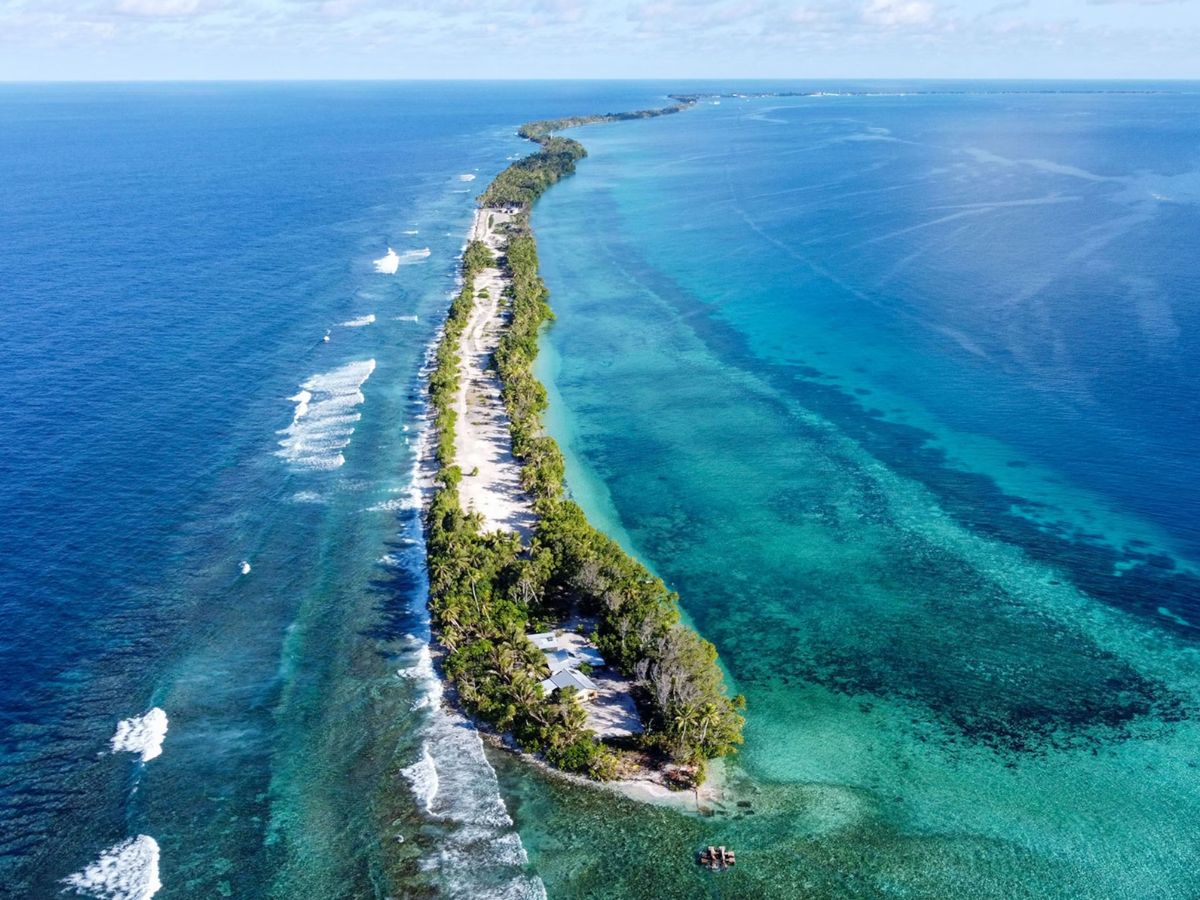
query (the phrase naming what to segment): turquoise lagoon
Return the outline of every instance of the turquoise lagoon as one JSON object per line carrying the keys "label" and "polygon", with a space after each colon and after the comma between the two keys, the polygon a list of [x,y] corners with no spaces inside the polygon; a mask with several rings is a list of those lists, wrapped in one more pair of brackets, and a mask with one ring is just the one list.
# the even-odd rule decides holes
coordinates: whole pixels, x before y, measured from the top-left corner
{"label": "turquoise lagoon", "polygon": [[[552,896],[1194,897],[1200,891],[1198,677],[1200,523],[1195,471],[1200,274],[1190,252],[1200,197],[1194,93],[967,93],[724,99],[667,119],[578,130],[591,156],[542,200],[533,218],[557,320],[546,332],[539,373],[551,389],[550,429],[568,452],[570,488],[590,513],[680,591],[687,616],[719,649],[733,685],[748,698],[745,750],[729,769],[729,800],[701,819],[545,784],[500,764],[521,835]],[[738,870],[713,877],[696,869],[691,854],[710,842],[737,848]]]}

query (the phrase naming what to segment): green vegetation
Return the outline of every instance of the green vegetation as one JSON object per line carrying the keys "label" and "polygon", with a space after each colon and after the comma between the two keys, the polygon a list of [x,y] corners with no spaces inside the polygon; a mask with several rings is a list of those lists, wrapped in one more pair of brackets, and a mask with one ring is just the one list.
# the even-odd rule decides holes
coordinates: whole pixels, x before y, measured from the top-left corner
{"label": "green vegetation", "polygon": [[539,141],[542,149],[512,164],[498,175],[479,198],[480,205],[499,207],[517,207],[527,212],[537,197],[558,180],[574,172],[575,163],[586,156],[586,151],[580,142],[560,137],[548,137]]}
{"label": "green vegetation", "polygon": [[518,130],[519,135],[540,145],[540,150],[514,163],[498,175],[478,199],[482,206],[516,207],[526,215],[533,203],[548,187],[574,172],[576,162],[587,155],[584,146],[577,141],[552,134],[567,128],[600,123],[653,118],[676,113],[690,106],[691,102],[680,101],[675,105],[661,108],[627,112],[544,120],[524,124]]}
{"label": "green vegetation", "polygon": [[518,129],[518,135],[534,142],[541,143],[554,132],[576,127],[594,124],[645,119],[677,113],[694,104],[695,98],[672,98],[679,100],[675,105],[654,109],[561,118],[527,123]]}
{"label": "green vegetation", "polygon": [[538,682],[549,675],[542,655],[524,635],[531,612],[526,560],[516,534],[481,533],[481,516],[463,513],[457,489],[463,474],[454,462],[455,396],[459,386],[458,342],[471,313],[474,277],[495,261],[486,245],[473,241],[467,247],[462,262],[463,286],[450,308],[430,378],[430,394],[437,430],[438,483],[426,518],[431,610],[446,657],[443,662],[444,675],[455,686],[460,703],[469,713],[510,733],[525,750],[542,752],[551,764],[600,779],[614,776],[616,756],[584,728],[586,715],[568,692],[559,691],[553,701],[544,697]]}
{"label": "green vegetation", "polygon": [[[503,171],[480,197],[481,204],[518,207],[503,260],[494,261],[486,245],[472,241],[463,255],[463,288],[452,303],[429,383],[437,428],[438,485],[427,518],[432,613],[446,656],[443,669],[467,711],[511,734],[524,749],[543,753],[551,764],[602,779],[614,776],[618,758],[585,727],[587,718],[569,690],[559,690],[552,701],[544,697],[538,682],[548,674],[542,655],[525,636],[531,622],[545,625],[576,611],[597,620],[596,642],[604,656],[633,680],[646,728],[643,745],[693,767],[701,779],[705,760],[732,752],[741,741],[743,698],[728,698],[714,647],[681,623],[677,596],[619,546],[588,523],[579,505],[563,498],[564,462],[556,442],[541,432],[547,392],[532,373],[540,327],[553,318],[527,219],[532,203],[552,184],[569,174],[586,152],[578,142],[550,135],[556,129],[595,122],[642,118],[679,111],[680,106],[634,113],[555,120],[524,125],[520,132],[542,148]],[[504,297],[511,317],[494,356],[509,417],[514,454],[522,461],[522,482],[535,500],[540,526],[527,549],[515,534],[481,533],[481,517],[463,513],[457,491],[463,474],[454,462],[454,397],[458,388],[458,342],[471,311],[474,277],[485,267],[498,263],[507,270],[511,285]]]}

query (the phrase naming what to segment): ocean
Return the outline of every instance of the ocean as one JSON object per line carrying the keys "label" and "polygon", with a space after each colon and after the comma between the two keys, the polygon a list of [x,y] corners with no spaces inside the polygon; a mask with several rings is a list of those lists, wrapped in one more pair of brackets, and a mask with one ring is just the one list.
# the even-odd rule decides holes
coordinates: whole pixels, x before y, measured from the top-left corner
{"label": "ocean", "polygon": [[[4,511],[0,525],[0,837],[0,894],[47,898],[72,885],[100,897],[145,897],[161,881],[157,897],[340,897],[470,890],[495,883],[539,895],[475,735],[438,712],[425,647],[424,562],[412,472],[423,407],[421,365],[447,306],[477,192],[526,145],[513,133],[521,121],[588,108],[643,106],[662,93],[642,85],[468,85],[434,84],[11,85],[0,87],[0,334],[0,384],[8,401],[0,422]],[[455,853],[490,857],[481,869],[456,868]]]}
{"label": "ocean", "polygon": [[[1200,505],[1195,475],[1200,272],[1192,252],[1200,190],[1198,91],[1193,85],[825,84],[831,96],[706,101],[683,115],[576,130],[592,155],[541,200],[533,219],[557,321],[546,331],[538,371],[552,393],[548,427],[567,453],[569,488],[592,518],[680,591],[687,618],[718,647],[732,686],[747,696],[746,747],[724,770],[729,800],[701,818],[557,781],[489,749],[441,700],[430,664],[415,460],[423,424],[422,367],[450,295],[476,192],[527,145],[513,131],[531,118],[660,106],[668,90],[806,88],[810,86],[630,83],[0,86],[0,309],[4,514],[0,523],[0,892],[13,896],[186,897],[1197,896]],[[738,868],[715,876],[694,866],[694,851],[713,842],[736,848]]]}
{"label": "ocean", "polygon": [[[1200,191],[1200,96],[1193,85],[874,85],[875,95],[720,100],[671,118],[577,131],[591,155],[574,178],[547,194],[534,215],[542,263],[558,319],[546,334],[539,374],[551,387],[550,429],[567,450],[570,488],[592,517],[678,589],[689,620],[718,647],[734,688],[747,696],[746,746],[729,770],[733,799],[708,821],[652,820],[628,809],[614,866],[597,861],[565,878],[571,847],[613,832],[609,817],[583,828],[583,800],[536,795],[514,813],[534,865],[561,896],[1197,897],[1200,631],[1200,506],[1195,461],[1200,445],[1200,271],[1193,259]],[[697,845],[734,846],[739,867],[714,879],[687,864]]]}

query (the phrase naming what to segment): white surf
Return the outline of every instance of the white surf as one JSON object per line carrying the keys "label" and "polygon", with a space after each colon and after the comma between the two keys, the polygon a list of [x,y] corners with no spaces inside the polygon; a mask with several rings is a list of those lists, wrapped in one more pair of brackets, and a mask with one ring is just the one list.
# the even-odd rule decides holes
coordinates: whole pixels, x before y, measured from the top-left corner
{"label": "white surf", "polygon": [[168,717],[161,708],[155,707],[144,715],[119,721],[116,731],[111,740],[112,752],[130,752],[139,754],[144,763],[161,755],[163,742],[168,730]]}
{"label": "white surf", "polygon": [[296,404],[291,424],[277,433],[282,436],[277,454],[298,469],[334,469],[345,463],[342,451],[349,445],[357,423],[362,417],[356,408],[365,401],[361,388],[375,370],[375,359],[347,363],[330,371],[314,375],[302,384],[299,392],[290,398]]}
{"label": "white surf", "polygon": [[97,860],[79,872],[68,876],[64,881],[68,889],[79,895],[107,900],[150,900],[162,887],[159,875],[159,846],[153,838],[145,834],[121,842],[103,852]]}
{"label": "white surf", "polygon": [[400,258],[392,248],[388,247],[387,252],[384,257],[374,260],[373,264],[376,272],[382,274],[395,274],[398,268],[400,262]]}

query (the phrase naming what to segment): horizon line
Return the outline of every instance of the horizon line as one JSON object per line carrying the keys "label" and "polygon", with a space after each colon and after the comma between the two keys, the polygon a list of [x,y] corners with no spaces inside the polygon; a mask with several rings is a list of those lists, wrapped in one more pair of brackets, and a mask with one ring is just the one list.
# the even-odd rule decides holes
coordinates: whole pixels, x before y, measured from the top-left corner
{"label": "horizon line", "polygon": [[1200,84],[1200,76],[1187,77],[1179,76],[980,76],[822,76],[690,76],[674,78],[667,76],[639,77],[526,77],[501,78],[483,77],[288,77],[218,77],[206,78],[184,77],[72,78],[0,78],[0,85],[77,84],[218,84],[424,83],[495,83],[508,84],[531,83],[670,83],[707,82],[754,83],[763,82],[788,83],[852,82],[1031,83],[1078,83],[1131,82]]}

